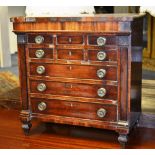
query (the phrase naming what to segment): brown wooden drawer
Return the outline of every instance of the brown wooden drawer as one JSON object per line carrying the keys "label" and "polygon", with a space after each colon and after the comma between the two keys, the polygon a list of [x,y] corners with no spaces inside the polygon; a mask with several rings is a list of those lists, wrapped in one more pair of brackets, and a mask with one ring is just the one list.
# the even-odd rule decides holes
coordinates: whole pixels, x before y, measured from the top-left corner
{"label": "brown wooden drawer", "polygon": [[53,49],[51,48],[29,48],[29,56],[30,58],[34,58],[49,59],[53,59]]}
{"label": "brown wooden drawer", "polygon": [[104,48],[104,50],[88,50],[88,59],[92,61],[102,61],[100,62],[105,61],[117,61],[117,50],[115,49]]}
{"label": "brown wooden drawer", "polygon": [[111,35],[109,36],[105,35],[107,36],[103,35],[89,35],[88,38],[88,43],[91,45],[99,45],[97,43],[97,39],[101,37],[105,38],[106,40],[105,46],[106,45],[116,45],[116,36]]}
{"label": "brown wooden drawer", "polygon": [[74,35],[76,36],[72,35],[58,35],[57,38],[57,44],[83,44],[83,36],[81,35]]}
{"label": "brown wooden drawer", "polygon": [[[104,99],[108,99],[117,100],[117,86],[107,85],[103,85],[85,84],[74,83],[64,82],[58,82],[48,81],[34,80],[30,80],[30,92],[33,93],[39,93],[55,95],[73,96],[78,97],[98,98]],[[101,98],[98,94],[98,92],[100,88],[104,88],[106,91],[105,95],[102,97]],[[40,91],[39,92],[38,87],[40,84],[44,84],[46,88],[44,90]]]}
{"label": "brown wooden drawer", "polygon": [[[32,113],[37,113],[50,115],[54,115],[63,116],[80,118],[96,120],[107,121],[116,121],[117,119],[117,106],[113,105],[104,105],[91,103],[87,103],[75,102],[58,100],[54,100],[38,99],[40,98],[34,99],[36,98],[31,98]],[[43,103],[44,101],[46,108],[45,106],[45,110],[39,110],[38,107],[42,101]],[[102,108],[103,109],[105,110],[105,115],[104,117],[98,116],[99,110],[100,112]]]}
{"label": "brown wooden drawer", "polygon": [[83,54],[83,50],[79,49],[58,49],[57,52],[57,57],[58,59],[73,60],[83,60],[84,55]]}
{"label": "brown wooden drawer", "polygon": [[48,34],[44,34],[40,33],[42,34],[36,33],[38,34],[28,34],[28,43],[36,43],[37,44],[35,40],[36,38],[36,37],[40,36],[44,38],[42,43],[47,43],[52,44],[53,42],[53,35]]}
{"label": "brown wooden drawer", "polygon": [[[39,63],[30,63],[30,75],[40,75],[40,74],[37,73],[37,71],[36,71],[38,66],[44,66],[45,70],[46,71],[42,74],[41,74],[42,76],[60,77],[74,78],[87,79],[93,79],[102,80],[100,79],[107,80],[112,80],[117,81],[117,67],[115,66],[97,66],[79,65],[65,65],[57,64]],[[99,78],[97,75],[97,71],[100,69],[105,69],[106,71],[106,73],[104,77],[103,78]]]}

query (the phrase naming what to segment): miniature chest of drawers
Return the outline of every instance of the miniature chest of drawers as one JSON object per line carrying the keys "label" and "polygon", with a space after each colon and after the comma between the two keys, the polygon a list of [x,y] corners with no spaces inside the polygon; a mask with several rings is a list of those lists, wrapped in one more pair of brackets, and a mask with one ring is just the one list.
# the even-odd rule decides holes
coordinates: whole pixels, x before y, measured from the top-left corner
{"label": "miniature chest of drawers", "polygon": [[142,34],[143,16],[135,14],[119,15],[98,15],[78,17],[17,17],[11,18],[14,31],[17,35],[18,53],[21,93],[22,110],[20,114],[20,117],[23,124],[22,127],[27,134],[31,127],[31,119],[36,118],[46,122],[50,122],[75,125],[113,130],[119,133],[118,140],[121,144],[127,143],[127,135],[138,120],[141,112],[141,93],[142,53]]}

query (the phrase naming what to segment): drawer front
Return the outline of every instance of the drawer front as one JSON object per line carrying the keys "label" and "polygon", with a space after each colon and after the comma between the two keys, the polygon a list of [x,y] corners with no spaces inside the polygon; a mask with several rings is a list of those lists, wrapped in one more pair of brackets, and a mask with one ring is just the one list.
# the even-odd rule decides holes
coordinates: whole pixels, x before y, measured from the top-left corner
{"label": "drawer front", "polygon": [[[30,63],[30,75],[40,75],[37,72],[37,67],[40,66],[44,66],[45,70],[43,74],[41,74],[43,76],[60,77],[74,78],[87,79],[93,79],[102,80],[100,79],[107,80],[112,80],[117,81],[117,67],[113,66],[93,66],[79,65],[81,66],[75,65],[60,65],[56,64],[38,63]],[[100,69],[104,69],[106,72],[103,78],[100,78],[97,73]]]}
{"label": "drawer front", "polygon": [[88,59],[92,61],[102,61],[100,62],[105,61],[117,61],[117,51],[115,50],[109,50],[103,49],[105,50],[88,50]]}
{"label": "drawer front", "polygon": [[30,48],[29,51],[29,57],[32,58],[47,59],[53,59],[53,49],[51,48]]}
{"label": "drawer front", "polygon": [[52,44],[53,42],[53,35],[47,34],[28,34],[28,43],[33,43],[38,44],[47,43]]}
{"label": "drawer front", "polygon": [[55,115],[72,117],[88,119],[106,121],[116,121],[117,117],[117,107],[114,105],[105,105],[89,103],[84,103],[67,101],[57,100],[36,99],[31,98],[31,102],[32,110],[33,113],[38,113],[50,115]]}
{"label": "drawer front", "polygon": [[[33,80],[31,81],[30,82],[30,89],[31,93],[39,93],[55,95],[73,96],[78,97],[96,98],[104,99],[108,99],[117,100],[117,86],[107,85],[98,85],[86,84],[82,84],[63,82],[58,82],[46,81],[36,80],[38,81]],[[102,91],[100,90],[105,89]],[[99,94],[100,93],[102,94]]]}
{"label": "drawer front", "polygon": [[100,43],[99,39],[102,38],[100,39],[104,38],[105,40],[105,41],[104,45],[100,45],[102,46],[107,45],[116,45],[116,36],[111,36],[97,35],[89,35],[88,38],[88,43],[91,45],[95,45],[100,46],[99,43]]}
{"label": "drawer front", "polygon": [[84,58],[83,54],[83,50],[77,49],[58,49],[57,52],[57,57],[58,59],[73,60],[83,60],[83,56]]}
{"label": "drawer front", "polygon": [[78,35],[74,36],[68,35],[58,35],[57,38],[57,44],[83,44],[83,36],[79,35],[78,37]]}

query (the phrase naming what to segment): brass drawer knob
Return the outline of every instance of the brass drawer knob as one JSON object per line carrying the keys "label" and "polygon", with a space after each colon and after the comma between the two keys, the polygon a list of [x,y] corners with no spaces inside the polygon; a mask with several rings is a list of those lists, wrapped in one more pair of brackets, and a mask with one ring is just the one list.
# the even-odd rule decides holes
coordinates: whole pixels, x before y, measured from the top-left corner
{"label": "brass drawer knob", "polygon": [[39,74],[43,74],[45,71],[45,67],[43,66],[38,66],[36,70],[37,73]]}
{"label": "brass drawer knob", "polygon": [[106,89],[104,88],[99,88],[97,92],[98,96],[100,97],[104,97],[106,94]]}
{"label": "brass drawer knob", "polygon": [[38,108],[40,111],[44,111],[46,108],[47,107],[45,102],[41,102],[38,104]]}
{"label": "brass drawer knob", "polygon": [[106,113],[106,110],[103,108],[101,108],[97,110],[97,116],[101,118],[105,117]]}
{"label": "brass drawer knob", "polygon": [[103,51],[101,51],[97,53],[97,59],[101,61],[106,59],[106,53]]}
{"label": "brass drawer knob", "polygon": [[37,58],[42,58],[43,57],[45,53],[44,50],[40,49],[38,50],[36,50],[35,54]]}
{"label": "brass drawer knob", "polygon": [[106,73],[106,70],[104,69],[100,69],[98,70],[97,71],[97,75],[100,79],[101,78],[105,77]]}
{"label": "brass drawer knob", "polygon": [[104,37],[99,37],[98,39],[97,37],[97,42],[98,46],[104,46],[106,42],[106,38]]}
{"label": "brass drawer knob", "polygon": [[37,85],[37,90],[41,92],[45,91],[46,89],[46,85],[43,83],[41,83]]}
{"label": "brass drawer knob", "polygon": [[40,44],[44,42],[44,37],[40,35],[39,35],[35,37],[35,42],[38,44]]}

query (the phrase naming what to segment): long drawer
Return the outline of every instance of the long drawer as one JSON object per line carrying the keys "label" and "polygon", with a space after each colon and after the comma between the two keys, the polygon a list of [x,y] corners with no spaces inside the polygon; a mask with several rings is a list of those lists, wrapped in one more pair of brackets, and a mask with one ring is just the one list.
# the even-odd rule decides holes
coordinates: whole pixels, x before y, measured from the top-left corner
{"label": "long drawer", "polygon": [[107,121],[116,121],[117,119],[117,106],[113,105],[105,105],[89,103],[73,102],[69,101],[57,100],[52,100],[35,98],[31,98],[30,101],[30,102],[32,109],[32,113],[44,114],[49,115],[56,115],[63,116],[80,118],[96,120]]}
{"label": "long drawer", "polygon": [[67,96],[80,97],[94,98],[107,99],[117,100],[117,86],[108,85],[82,84],[78,83],[62,82],[48,81],[34,80],[30,80],[30,92],[33,93],[39,93],[46,94]]}
{"label": "long drawer", "polygon": [[[117,81],[117,66],[98,66],[80,65],[63,65],[57,64],[39,63],[30,63],[30,75],[36,75],[56,77],[63,77],[72,78],[89,79],[94,79],[101,80],[99,79],[108,80],[112,80]],[[38,73],[37,69],[39,66],[43,66],[43,73],[39,74]],[[104,76],[99,76],[103,73]]]}

